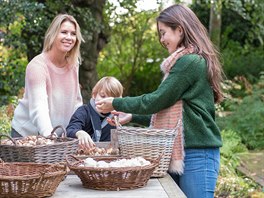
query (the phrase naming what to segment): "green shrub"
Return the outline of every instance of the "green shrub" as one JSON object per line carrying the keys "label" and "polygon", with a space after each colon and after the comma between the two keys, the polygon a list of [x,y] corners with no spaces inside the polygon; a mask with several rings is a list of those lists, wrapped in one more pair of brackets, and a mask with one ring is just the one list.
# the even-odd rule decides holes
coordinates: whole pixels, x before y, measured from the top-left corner
{"label": "green shrub", "polygon": [[215,198],[223,198],[250,197],[251,192],[260,192],[260,186],[250,179],[236,171],[236,169],[239,164],[240,159],[239,158],[238,153],[247,152],[246,146],[242,143],[242,139],[240,137],[235,131],[229,130],[225,130],[221,132],[223,142],[223,146],[220,151],[221,151],[221,162],[220,171],[217,183],[215,194]]}
{"label": "green shrub", "polygon": [[5,47],[1,45],[0,46],[0,75],[1,79],[0,84],[0,106],[5,105],[11,102],[12,101],[12,97],[18,95],[19,90],[24,86],[25,70],[27,62],[27,60],[24,53],[22,53],[17,49]]}
{"label": "green shrub", "polygon": [[7,105],[9,106],[4,106],[0,107],[0,134],[4,134],[9,135],[9,134],[11,130],[11,121],[13,114],[13,106],[11,105]]}
{"label": "green shrub", "polygon": [[13,116],[16,105],[17,107],[18,102],[18,98],[22,97],[22,95],[24,91],[24,89],[21,89],[18,96],[10,97],[10,103],[8,105],[0,106],[0,134],[5,134],[9,135],[11,130],[11,123]]}
{"label": "green shrub", "polygon": [[246,146],[242,143],[242,139],[241,138],[235,131],[229,130],[223,130],[222,132],[221,130],[222,142],[223,140],[223,145],[221,148],[221,155],[229,159],[230,158],[231,158],[235,155],[233,154],[240,153],[248,151],[247,150]]}
{"label": "green shrub", "polygon": [[[219,175],[215,194],[215,198],[236,198],[241,197],[248,198],[252,197],[251,194],[253,194],[260,193],[261,189],[261,187],[253,181],[250,179],[241,175],[230,173],[227,175],[229,176],[222,176],[220,173],[220,177]],[[220,171],[225,171],[229,172],[229,170],[226,166],[227,165],[221,165],[221,167]],[[259,197],[259,198],[263,197],[263,193],[261,193]]]}
{"label": "green shrub", "polygon": [[230,115],[217,119],[218,124],[221,130],[226,130],[231,129],[237,132],[240,137],[242,138],[242,142],[246,145],[248,149],[264,149],[264,107],[264,75],[262,75],[258,83],[253,86],[253,89],[251,94],[243,98],[241,104],[234,104],[232,108],[233,112]]}
{"label": "green shrub", "polygon": [[223,66],[225,73],[230,80],[236,76],[242,76],[240,75],[246,76],[247,80],[248,78],[250,82],[256,82],[261,71],[264,71],[264,58],[263,47],[257,48],[249,47],[251,48],[245,46],[241,47],[239,43],[230,40],[228,46],[224,49],[222,51]]}

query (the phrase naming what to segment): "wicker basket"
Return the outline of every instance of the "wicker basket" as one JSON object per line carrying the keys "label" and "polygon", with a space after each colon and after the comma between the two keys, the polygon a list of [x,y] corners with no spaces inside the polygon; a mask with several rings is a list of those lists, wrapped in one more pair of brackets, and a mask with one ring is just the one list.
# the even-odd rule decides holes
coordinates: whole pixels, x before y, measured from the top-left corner
{"label": "wicker basket", "polygon": [[[66,160],[71,171],[73,171],[80,179],[82,183],[83,187],[92,189],[103,190],[112,190],[116,191],[128,189],[134,189],[146,186],[149,179],[155,168],[158,166],[160,158],[153,160],[146,159],[152,163],[149,165],[138,167],[126,167],[112,168],[114,167],[108,168],[89,167],[79,166],[84,164],[84,161],[77,158],[71,155],[66,158]],[[93,157],[94,160],[98,161],[102,160],[106,162],[110,162],[119,159],[123,159],[119,157]],[[128,159],[130,158],[125,158]]]}
{"label": "wicker basket", "polygon": [[118,138],[118,142],[121,156],[128,156],[133,157],[138,156],[142,156],[149,159],[153,158],[157,158],[163,151],[163,155],[161,159],[158,167],[153,173],[150,177],[162,177],[166,175],[169,167],[174,141],[178,131],[178,129],[181,123],[179,121],[175,129],[155,129],[151,128],[129,127],[125,127],[118,125],[116,131]]}
{"label": "wicker basket", "polygon": [[0,140],[3,136],[9,138],[15,145],[5,145],[0,143],[0,158],[6,162],[25,162],[48,163],[54,163],[64,161],[67,155],[76,153],[78,146],[78,139],[65,137],[65,135],[62,137],[54,137],[54,132],[60,127],[66,135],[65,129],[61,126],[56,126],[51,133],[50,139],[55,140],[55,143],[46,145],[24,146],[16,145],[16,140],[20,140],[23,138],[12,138],[8,136],[4,135],[0,135]]}
{"label": "wicker basket", "polygon": [[58,164],[54,164],[22,162],[16,162],[8,163],[2,161],[0,164],[0,198],[37,198],[51,196],[53,195],[61,181],[64,179],[67,173],[67,168],[66,164],[62,165]]}

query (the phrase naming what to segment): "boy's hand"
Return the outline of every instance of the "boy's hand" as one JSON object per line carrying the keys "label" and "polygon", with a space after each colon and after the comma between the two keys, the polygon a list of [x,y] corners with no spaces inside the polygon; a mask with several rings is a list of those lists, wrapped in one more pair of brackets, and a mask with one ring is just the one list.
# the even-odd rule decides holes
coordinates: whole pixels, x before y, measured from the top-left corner
{"label": "boy's hand", "polygon": [[[121,125],[123,125],[130,122],[132,119],[132,114],[128,113],[114,111],[110,112],[115,116],[118,116],[118,120]],[[110,119],[112,118],[107,118],[108,123],[113,126],[116,126],[115,120],[114,118]]]}
{"label": "boy's hand", "polygon": [[77,132],[76,131],[76,135],[79,141],[79,146],[82,148],[86,148],[90,149],[96,146],[95,145],[95,144],[92,139],[88,133],[82,130],[81,130]]}

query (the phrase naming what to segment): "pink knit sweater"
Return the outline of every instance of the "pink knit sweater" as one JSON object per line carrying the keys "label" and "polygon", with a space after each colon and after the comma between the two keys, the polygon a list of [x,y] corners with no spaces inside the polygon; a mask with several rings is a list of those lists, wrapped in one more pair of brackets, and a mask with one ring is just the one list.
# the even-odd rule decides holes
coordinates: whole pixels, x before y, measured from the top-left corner
{"label": "pink knit sweater", "polygon": [[69,67],[59,68],[52,64],[43,52],[30,61],[26,69],[25,88],[25,92],[16,109],[14,115],[12,122],[12,127],[23,136],[34,135],[40,134],[46,136],[48,136],[54,127],[58,125],[67,126],[72,115],[77,108],[82,105],[82,99],[80,91],[78,76],[78,67],[68,68]]}

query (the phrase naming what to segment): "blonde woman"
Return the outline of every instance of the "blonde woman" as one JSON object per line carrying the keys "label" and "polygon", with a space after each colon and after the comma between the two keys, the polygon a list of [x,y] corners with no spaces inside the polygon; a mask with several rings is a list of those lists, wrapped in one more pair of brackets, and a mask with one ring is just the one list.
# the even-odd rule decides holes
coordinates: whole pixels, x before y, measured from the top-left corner
{"label": "blonde woman", "polygon": [[127,114],[124,118],[122,122],[142,122],[146,119],[142,119],[144,114],[152,114],[149,118],[149,122],[153,128],[175,128],[179,120],[182,120],[183,125],[179,129],[177,137],[174,144],[169,172],[173,178],[188,198],[213,198],[219,169],[220,154],[219,149],[222,145],[221,135],[218,127],[215,121],[215,108],[214,103],[222,101],[222,93],[220,85],[222,78],[222,69],[218,59],[218,54],[208,36],[206,29],[191,9],[182,5],[174,5],[163,10],[157,18],[157,28],[160,42],[168,52],[169,56],[165,59],[161,65],[161,69],[164,74],[162,82],[158,88],[154,92],[135,97],[113,98],[107,98],[97,102],[97,109],[101,112],[115,110],[133,114]]}
{"label": "blonde woman", "polygon": [[83,41],[79,25],[73,16],[66,14],[58,14],[53,20],[45,34],[44,46],[42,53],[33,58],[28,64],[26,69],[25,84],[25,93],[15,110],[12,125],[11,136],[16,137],[32,135],[38,135],[49,136],[53,128],[58,125],[67,126],[72,115],[77,108],[82,105],[82,98],[80,90],[78,76],[79,64],[81,60],[80,49],[81,42]]}

